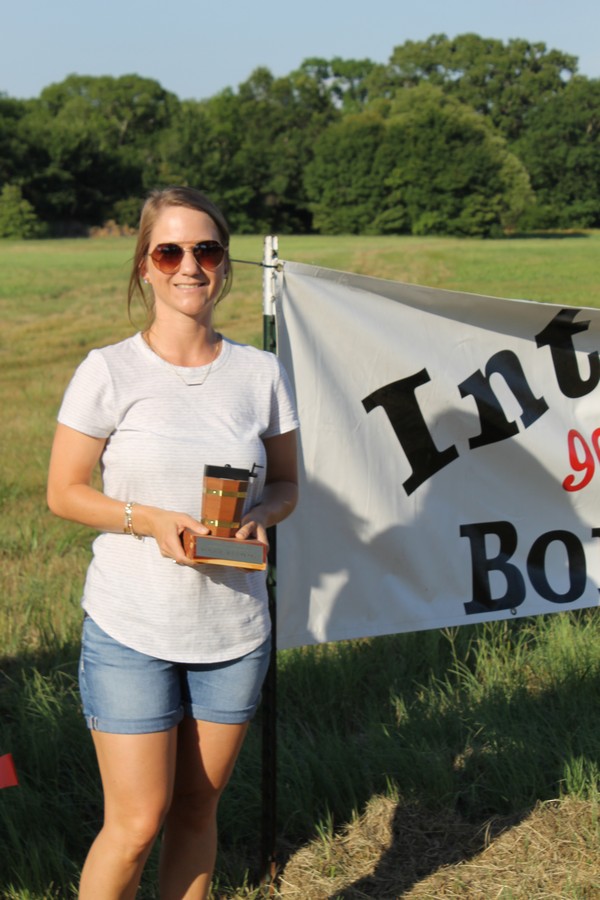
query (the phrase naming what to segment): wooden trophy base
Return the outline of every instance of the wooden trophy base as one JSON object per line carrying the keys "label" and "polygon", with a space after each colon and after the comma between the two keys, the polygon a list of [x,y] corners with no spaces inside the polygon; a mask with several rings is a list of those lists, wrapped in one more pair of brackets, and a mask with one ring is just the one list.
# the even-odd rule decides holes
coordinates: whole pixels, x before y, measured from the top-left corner
{"label": "wooden trophy base", "polygon": [[239,540],[234,538],[220,537],[212,535],[198,535],[185,528],[182,537],[184,552],[188,558],[199,563],[232,566],[248,569],[265,570],[267,565],[267,546],[258,540]]}

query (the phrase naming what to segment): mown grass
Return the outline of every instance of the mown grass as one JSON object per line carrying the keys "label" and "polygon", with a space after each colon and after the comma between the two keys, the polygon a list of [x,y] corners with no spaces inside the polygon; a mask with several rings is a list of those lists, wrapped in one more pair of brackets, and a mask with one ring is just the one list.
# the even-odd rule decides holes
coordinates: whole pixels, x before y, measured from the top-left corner
{"label": "mown grass", "polygon": [[[600,755],[597,716],[600,681],[600,625],[597,610],[280,652],[278,666],[279,846],[284,872],[279,894],[306,898],[419,896],[592,897],[600,890],[596,860]],[[73,897],[84,854],[100,821],[100,794],[92,747],[80,715],[76,683],[81,587],[89,555],[90,533],[51,517],[44,501],[47,462],[57,407],[73,368],[90,348],[130,334],[124,298],[133,241],[111,239],[0,244],[0,399],[2,411],[0,489],[2,591],[0,597],[0,753],[13,753],[21,786],[0,791],[0,897],[24,900]],[[433,286],[568,304],[600,306],[598,267],[599,234],[567,238],[519,238],[491,242],[406,238],[280,238],[280,257]],[[247,883],[257,863],[260,831],[260,716],[253,727],[221,812],[222,841],[214,896],[249,898],[256,893]],[[219,327],[234,338],[261,345],[261,269],[238,265],[234,290],[219,312]],[[232,256],[257,262],[262,257],[262,239],[244,236],[233,241]],[[559,845],[565,854],[560,893],[550,893],[557,869],[547,866],[547,847]],[[580,877],[569,876],[570,857],[561,824],[576,835]],[[496,856],[515,835],[503,858],[506,892],[498,894]],[[139,897],[155,897],[153,857]],[[381,844],[371,833],[373,815],[387,822]],[[528,873],[530,893],[519,893],[519,871]]]}

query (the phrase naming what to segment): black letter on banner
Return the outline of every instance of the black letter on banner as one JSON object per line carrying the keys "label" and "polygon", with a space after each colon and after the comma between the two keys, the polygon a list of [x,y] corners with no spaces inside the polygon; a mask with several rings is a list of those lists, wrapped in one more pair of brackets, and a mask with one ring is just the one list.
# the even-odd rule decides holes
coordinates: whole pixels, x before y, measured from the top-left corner
{"label": "black letter on banner", "polygon": [[521,421],[526,429],[549,409],[545,399],[535,397],[527,381],[521,364],[515,353],[509,350],[503,350],[491,357],[486,366],[485,375],[479,370],[462,383],[459,388],[462,397],[473,396],[477,405],[481,426],[481,433],[468,441],[471,449],[494,443],[513,436],[518,433],[517,423],[508,421],[490,384],[491,375],[495,373],[502,375],[522,409]]}
{"label": "black letter on banner", "polygon": [[[564,530],[556,530],[542,534],[533,544],[527,559],[527,569],[532,585],[542,598],[554,603],[568,603],[579,599],[585,591],[587,576],[584,548],[576,535]],[[564,594],[558,594],[549,584],[545,570],[545,559],[549,544],[555,541],[559,541],[563,543],[567,552],[570,587]]]}
{"label": "black letter on banner", "polygon": [[367,414],[379,406],[383,407],[412,468],[412,475],[402,484],[408,496],[430,477],[457,458],[459,454],[455,446],[448,447],[444,452],[437,449],[430,434],[415,396],[416,388],[431,381],[426,370],[424,369],[414,375],[384,386],[365,398],[362,402]]}
{"label": "black letter on banner", "polygon": [[[459,533],[470,540],[472,561],[472,602],[464,604],[466,614],[475,614],[485,612],[495,612],[506,609],[513,609],[523,602],[526,593],[524,579],[517,566],[508,562],[517,548],[517,531],[511,523],[503,521],[462,525]],[[508,583],[505,595],[497,599],[492,599],[489,573],[493,570],[500,571]],[[500,551],[496,557],[488,558],[486,554],[485,537],[489,534],[496,535],[500,541]]]}
{"label": "black letter on banner", "polygon": [[567,308],[560,311],[548,325],[536,337],[536,343],[539,348],[549,345],[558,384],[564,396],[571,398],[578,398],[592,392],[596,387],[600,379],[600,362],[597,350],[588,355],[590,374],[587,380],[582,380],[580,376],[575,349],[573,345],[572,336],[589,328],[589,320],[576,323],[572,322],[574,318],[581,310],[574,308]]}

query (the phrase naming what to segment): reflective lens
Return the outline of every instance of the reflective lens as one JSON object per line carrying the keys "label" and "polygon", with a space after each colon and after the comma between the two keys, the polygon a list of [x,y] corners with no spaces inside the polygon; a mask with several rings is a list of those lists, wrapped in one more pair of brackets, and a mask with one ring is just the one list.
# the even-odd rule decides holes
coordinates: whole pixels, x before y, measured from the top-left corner
{"label": "reflective lens", "polygon": [[179,269],[186,249],[191,251],[196,261],[205,270],[215,270],[223,260],[225,253],[225,249],[218,241],[200,241],[191,248],[186,248],[176,243],[158,244],[150,254],[151,258],[158,269],[165,274],[173,274]]}

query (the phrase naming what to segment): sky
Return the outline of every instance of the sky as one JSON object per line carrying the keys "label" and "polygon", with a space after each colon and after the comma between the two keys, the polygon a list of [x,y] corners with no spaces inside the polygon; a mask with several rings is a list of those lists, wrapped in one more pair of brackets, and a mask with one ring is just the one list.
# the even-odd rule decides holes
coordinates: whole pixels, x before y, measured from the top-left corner
{"label": "sky", "polygon": [[51,0],[43,3],[38,0],[6,1],[0,20],[0,92],[14,98],[37,97],[43,88],[72,74],[117,76],[134,73],[155,80],[182,99],[205,99],[228,87],[235,89],[259,66],[265,66],[276,76],[288,75],[308,57],[367,59],[381,63],[387,62],[395,46],[442,33],[450,37],[469,32],[497,39],[523,38],[578,57],[580,74],[600,78],[600,2],[596,0],[360,0],[309,0],[254,3],[250,0],[174,0],[170,3],[135,0]]}

